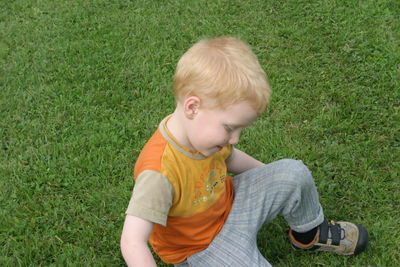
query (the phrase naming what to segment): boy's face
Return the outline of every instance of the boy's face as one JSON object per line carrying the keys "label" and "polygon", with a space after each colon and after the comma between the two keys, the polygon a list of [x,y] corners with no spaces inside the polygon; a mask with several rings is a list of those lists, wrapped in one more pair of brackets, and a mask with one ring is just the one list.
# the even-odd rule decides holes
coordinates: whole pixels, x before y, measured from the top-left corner
{"label": "boy's face", "polygon": [[248,102],[241,102],[224,109],[217,109],[199,108],[187,129],[187,137],[192,148],[207,157],[221,150],[225,146],[231,144],[233,145],[238,143],[239,141],[241,131],[255,121],[257,117],[257,113]]}

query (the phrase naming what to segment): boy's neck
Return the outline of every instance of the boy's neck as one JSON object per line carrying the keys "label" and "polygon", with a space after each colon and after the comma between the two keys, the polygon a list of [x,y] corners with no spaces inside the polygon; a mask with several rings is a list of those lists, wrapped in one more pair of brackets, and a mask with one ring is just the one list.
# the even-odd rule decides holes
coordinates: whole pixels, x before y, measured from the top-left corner
{"label": "boy's neck", "polygon": [[185,118],[181,117],[184,116],[180,111],[179,113],[179,108],[177,108],[171,116],[166,123],[166,126],[169,131],[178,143],[183,146],[191,150],[194,150],[190,144],[190,143],[185,132],[184,123]]}

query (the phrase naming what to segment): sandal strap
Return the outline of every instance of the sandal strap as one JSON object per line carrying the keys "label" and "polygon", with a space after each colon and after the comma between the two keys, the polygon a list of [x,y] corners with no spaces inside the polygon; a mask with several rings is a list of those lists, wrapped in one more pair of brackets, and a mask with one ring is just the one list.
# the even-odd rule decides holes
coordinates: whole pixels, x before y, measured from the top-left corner
{"label": "sandal strap", "polygon": [[331,244],[337,246],[339,246],[341,238],[341,228],[339,224],[333,224],[335,225],[330,225],[330,227],[332,242]]}
{"label": "sandal strap", "polygon": [[320,230],[319,243],[323,244],[327,244],[327,243],[329,236],[329,231],[331,234],[331,245],[339,246],[341,238],[341,229],[340,224],[330,224],[326,221],[325,221],[319,226]]}
{"label": "sandal strap", "polygon": [[329,226],[327,221],[325,219],[324,222],[319,226],[320,230],[319,243],[326,244],[328,239]]}

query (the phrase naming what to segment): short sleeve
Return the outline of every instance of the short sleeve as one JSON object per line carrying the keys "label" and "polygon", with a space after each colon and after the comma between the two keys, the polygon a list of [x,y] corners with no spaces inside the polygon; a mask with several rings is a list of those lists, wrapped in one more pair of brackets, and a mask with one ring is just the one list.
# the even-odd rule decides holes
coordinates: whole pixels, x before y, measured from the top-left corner
{"label": "short sleeve", "polygon": [[167,219],[169,211],[172,205],[172,201],[174,193],[172,185],[167,178],[160,173],[151,170],[147,170],[140,173],[140,174],[136,180],[132,195],[126,213],[128,215],[132,215],[161,225],[166,226]]}

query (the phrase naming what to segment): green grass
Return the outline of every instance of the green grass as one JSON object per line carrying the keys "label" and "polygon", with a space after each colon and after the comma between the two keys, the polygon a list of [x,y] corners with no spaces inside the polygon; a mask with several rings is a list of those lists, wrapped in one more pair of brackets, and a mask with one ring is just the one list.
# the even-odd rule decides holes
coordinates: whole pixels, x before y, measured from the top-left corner
{"label": "green grass", "polygon": [[399,151],[400,23],[399,19],[400,5],[398,1],[263,1],[143,1],[99,1],[83,1],[17,0],[0,2],[0,266],[124,266],[119,250],[119,241],[124,215],[133,186],[132,167],[140,150],[164,116],[173,111],[174,101],[170,91],[175,64],[181,54],[200,38],[227,35],[239,37],[250,43],[267,73],[274,92],[271,106],[252,128],[246,130],[238,147],[267,163],[284,157],[302,159],[313,171],[327,219],[344,219],[363,224],[370,231],[370,246],[366,252],[356,257],[344,257],[294,252],[287,244],[284,221],[280,218],[263,228],[259,236],[260,249],[274,266],[393,266],[400,261],[400,216]]}

